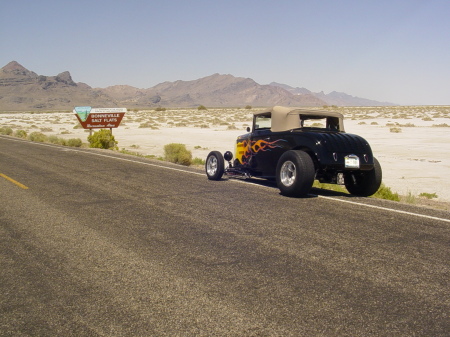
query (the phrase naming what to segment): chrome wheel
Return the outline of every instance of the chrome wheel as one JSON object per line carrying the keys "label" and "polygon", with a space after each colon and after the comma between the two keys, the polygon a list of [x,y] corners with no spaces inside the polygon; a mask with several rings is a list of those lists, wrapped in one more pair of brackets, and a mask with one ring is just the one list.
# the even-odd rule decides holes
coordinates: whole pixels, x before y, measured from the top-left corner
{"label": "chrome wheel", "polygon": [[277,184],[280,190],[281,194],[294,197],[305,196],[309,193],[313,183],[315,175],[315,170],[313,161],[309,154],[300,150],[288,150],[280,158],[277,165],[276,176]]}
{"label": "chrome wheel", "polygon": [[295,164],[291,161],[285,161],[282,166],[280,170],[280,179],[282,184],[288,187],[293,185],[295,183],[296,179],[296,168]]}
{"label": "chrome wheel", "polygon": [[218,162],[216,157],[214,156],[209,156],[206,165],[206,169],[207,173],[209,176],[213,176],[216,174],[218,167]]}
{"label": "chrome wheel", "polygon": [[205,167],[206,174],[209,180],[220,180],[222,177],[224,173],[224,159],[221,153],[217,151],[211,151],[206,160]]}

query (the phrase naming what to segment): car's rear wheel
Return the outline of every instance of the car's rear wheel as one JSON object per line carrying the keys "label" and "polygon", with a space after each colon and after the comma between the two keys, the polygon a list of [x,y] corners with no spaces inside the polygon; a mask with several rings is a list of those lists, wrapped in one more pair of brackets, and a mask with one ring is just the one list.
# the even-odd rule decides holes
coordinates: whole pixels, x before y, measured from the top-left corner
{"label": "car's rear wheel", "polygon": [[208,154],[206,161],[205,168],[205,169],[208,179],[213,180],[220,180],[222,177],[224,173],[224,159],[222,154],[218,151],[213,151]]}
{"label": "car's rear wheel", "polygon": [[382,179],[382,170],[378,160],[374,157],[374,166],[372,170],[368,171],[363,171],[349,172],[344,174],[344,180],[345,186],[349,193],[354,195],[367,197],[372,195],[377,192],[381,185]]}
{"label": "car's rear wheel", "polygon": [[306,152],[299,150],[291,150],[284,153],[280,158],[277,165],[276,174],[276,179],[278,187],[280,190],[281,194],[288,196],[303,196],[308,194],[313,184],[315,173],[314,164],[310,156]]}

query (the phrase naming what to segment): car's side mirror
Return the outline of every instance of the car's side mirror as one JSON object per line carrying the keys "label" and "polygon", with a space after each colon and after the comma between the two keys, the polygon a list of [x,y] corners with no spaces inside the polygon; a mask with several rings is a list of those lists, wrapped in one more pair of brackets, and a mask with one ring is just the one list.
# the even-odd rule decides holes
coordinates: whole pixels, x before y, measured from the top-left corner
{"label": "car's side mirror", "polygon": [[246,130],[248,132],[250,132],[251,128],[250,130],[250,127],[247,127]]}

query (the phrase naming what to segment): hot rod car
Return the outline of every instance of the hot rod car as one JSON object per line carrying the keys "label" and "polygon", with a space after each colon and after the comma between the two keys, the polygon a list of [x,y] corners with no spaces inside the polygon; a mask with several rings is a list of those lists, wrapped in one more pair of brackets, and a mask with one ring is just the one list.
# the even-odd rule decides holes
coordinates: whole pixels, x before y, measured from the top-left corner
{"label": "hot rod car", "polygon": [[343,115],[336,112],[277,106],[263,111],[254,113],[252,129],[247,128],[247,133],[237,138],[235,146],[235,159],[230,151],[226,151],[223,155],[218,151],[211,151],[207,157],[205,167],[207,177],[211,180],[221,180],[223,175],[248,178],[253,177],[276,180],[277,185],[282,195],[291,196],[303,196],[308,194],[315,179],[323,183],[343,184],[350,193],[359,196],[369,196],[375,193],[380,187],[382,178],[382,171],[379,163],[372,153],[371,147],[366,140],[359,136],[344,132]]}

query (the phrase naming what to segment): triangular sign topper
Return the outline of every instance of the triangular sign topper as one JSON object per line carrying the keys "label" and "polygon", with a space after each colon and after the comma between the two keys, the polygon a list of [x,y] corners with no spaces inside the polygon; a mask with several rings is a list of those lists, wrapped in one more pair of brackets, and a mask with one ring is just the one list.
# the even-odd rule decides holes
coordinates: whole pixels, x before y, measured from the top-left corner
{"label": "triangular sign topper", "polygon": [[87,120],[88,116],[91,111],[92,108],[89,106],[86,106],[82,107],[75,107],[74,112],[75,113],[79,116],[80,120],[84,122]]}

